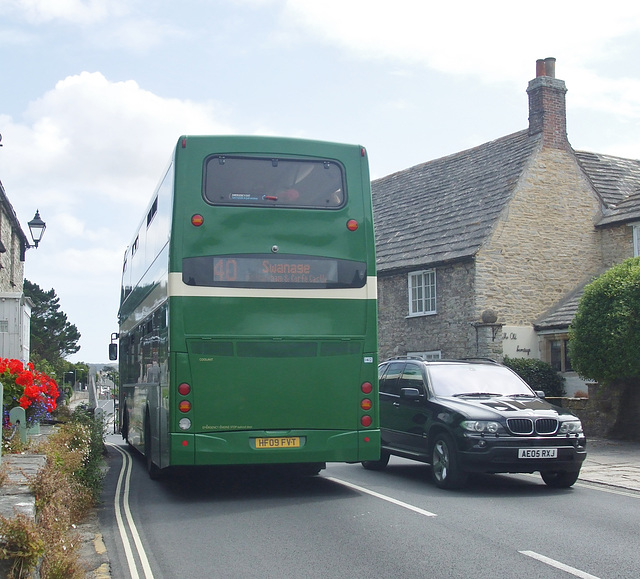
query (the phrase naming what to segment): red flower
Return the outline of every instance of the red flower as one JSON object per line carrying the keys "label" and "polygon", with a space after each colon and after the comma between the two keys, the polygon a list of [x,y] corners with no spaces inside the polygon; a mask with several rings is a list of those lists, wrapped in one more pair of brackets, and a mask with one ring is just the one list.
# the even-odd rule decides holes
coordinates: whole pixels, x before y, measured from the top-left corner
{"label": "red flower", "polygon": [[21,386],[28,387],[33,384],[34,378],[31,372],[27,371],[23,371],[19,373],[15,380],[16,384]]}
{"label": "red flower", "polygon": [[22,362],[19,360],[14,359],[10,359],[9,361],[8,359],[8,368],[10,373],[13,374],[17,374],[23,371],[24,369]]}
{"label": "red flower", "polygon": [[17,405],[27,410],[28,421],[31,416],[37,419],[42,416],[42,411],[51,412],[57,407],[56,401],[60,394],[56,382],[47,375],[37,371],[31,363],[25,365],[19,360],[14,359],[0,358],[0,381],[4,386],[4,395],[7,402],[7,410]]}

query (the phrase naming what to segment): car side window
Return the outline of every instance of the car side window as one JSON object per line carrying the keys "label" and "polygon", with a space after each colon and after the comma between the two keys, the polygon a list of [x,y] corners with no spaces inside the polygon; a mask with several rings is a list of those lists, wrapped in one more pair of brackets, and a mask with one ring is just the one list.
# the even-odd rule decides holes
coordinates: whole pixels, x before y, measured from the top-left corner
{"label": "car side window", "polygon": [[402,388],[413,388],[418,389],[421,394],[425,394],[425,389],[422,374],[421,367],[419,364],[411,363],[407,363],[399,383],[398,393]]}
{"label": "car side window", "polygon": [[388,365],[387,370],[380,380],[379,387],[381,393],[399,395],[399,379],[402,374],[402,371],[405,364],[404,362],[393,362]]}

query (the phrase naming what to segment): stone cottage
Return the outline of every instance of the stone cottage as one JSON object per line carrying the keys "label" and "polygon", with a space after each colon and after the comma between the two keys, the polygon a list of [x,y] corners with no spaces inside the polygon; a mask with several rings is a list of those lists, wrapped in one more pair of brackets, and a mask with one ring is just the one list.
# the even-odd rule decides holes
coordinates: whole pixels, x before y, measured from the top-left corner
{"label": "stone cottage", "polygon": [[0,357],[7,358],[15,358],[25,361],[29,360],[31,305],[30,300],[24,296],[23,291],[25,254],[30,245],[27,238],[20,225],[15,212],[7,197],[3,186],[0,181]]}
{"label": "stone cottage", "polygon": [[429,358],[489,357],[500,361],[505,354],[547,360],[570,378],[574,378],[566,352],[567,331],[584,285],[612,265],[640,253],[640,161],[575,151],[568,142],[566,126],[565,82],[555,78],[555,59],[549,58],[536,62],[536,77],[528,83],[529,128],[462,152],[403,170],[372,182],[378,263],[379,325],[380,360],[396,355],[419,354]]}

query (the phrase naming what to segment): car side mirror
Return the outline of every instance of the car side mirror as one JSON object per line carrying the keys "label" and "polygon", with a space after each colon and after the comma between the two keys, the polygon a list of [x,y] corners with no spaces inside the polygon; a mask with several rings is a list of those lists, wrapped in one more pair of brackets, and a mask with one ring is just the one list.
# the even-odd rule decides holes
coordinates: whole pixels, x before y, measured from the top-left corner
{"label": "car side mirror", "polygon": [[424,398],[424,396],[419,389],[415,388],[402,388],[400,391],[400,397],[404,399],[411,400],[420,400]]}
{"label": "car side mirror", "polygon": [[546,396],[544,391],[542,390],[538,390],[534,392],[538,397],[544,399],[545,397]]}
{"label": "car side mirror", "polygon": [[113,361],[117,360],[117,354],[118,344],[116,343],[110,343],[109,346],[109,361]]}

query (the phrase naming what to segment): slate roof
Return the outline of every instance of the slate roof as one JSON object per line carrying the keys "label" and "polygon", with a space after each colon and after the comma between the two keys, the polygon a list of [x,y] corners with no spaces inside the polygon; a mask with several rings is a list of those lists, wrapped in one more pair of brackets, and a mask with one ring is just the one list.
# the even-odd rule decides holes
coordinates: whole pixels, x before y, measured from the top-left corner
{"label": "slate roof", "polygon": [[597,224],[599,226],[626,222],[640,219],[640,160],[627,159],[594,153],[576,151],[575,154],[580,165],[591,181],[604,203],[603,216]]}
{"label": "slate roof", "polygon": [[489,235],[505,206],[511,198],[518,180],[532,154],[541,144],[540,134],[531,136],[524,130],[462,152],[415,166],[373,181],[372,188],[376,235],[376,248],[379,274],[386,271],[431,264],[435,265],[474,256]]}
{"label": "slate roof", "polygon": [[586,286],[598,276],[594,276],[578,286],[571,292],[558,302],[533,323],[535,331],[554,330],[560,330],[568,328],[577,311],[579,302],[584,292]]}

